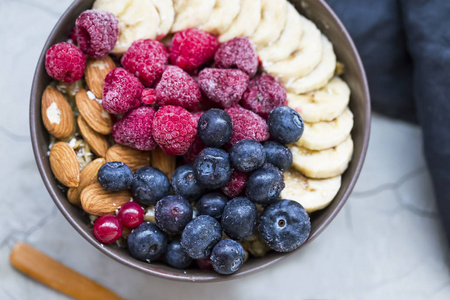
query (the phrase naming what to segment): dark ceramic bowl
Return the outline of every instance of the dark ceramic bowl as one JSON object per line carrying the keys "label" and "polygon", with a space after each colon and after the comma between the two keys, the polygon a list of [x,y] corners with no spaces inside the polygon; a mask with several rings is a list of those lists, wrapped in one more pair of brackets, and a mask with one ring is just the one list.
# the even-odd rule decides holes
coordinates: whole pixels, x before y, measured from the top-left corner
{"label": "dark ceramic bowl", "polygon": [[[143,272],[165,278],[186,281],[219,281],[239,277],[263,269],[287,256],[286,254],[270,253],[262,258],[252,259],[245,263],[239,272],[231,276],[221,276],[214,273],[197,269],[178,270],[160,263],[150,264],[136,260],[129,255],[126,249],[120,248],[113,245],[101,245],[95,238],[89,226],[89,221],[79,208],[71,205],[68,201],[65,194],[59,189],[50,168],[47,153],[49,141],[49,135],[44,128],[41,118],[40,100],[45,88],[52,80],[47,74],[44,66],[45,54],[50,45],[66,40],[79,14],[92,6],[94,0],[76,0],[62,16],[51,33],[44,47],[37,66],[31,93],[30,112],[30,124],[32,143],[37,164],[45,185],[58,208],[69,222],[85,239],[102,252],[122,263]],[[370,126],[370,99],[364,69],[356,49],[349,35],[335,14],[323,0],[297,0],[292,2],[300,12],[313,21],[332,42],[339,61],[345,65],[344,79],[349,84],[352,94],[350,104],[351,109],[354,115],[354,128],[352,132],[354,143],[354,155],[348,169],[343,175],[341,188],[333,202],[326,208],[311,215],[312,226],[311,235],[305,244],[309,243],[319,235],[334,218],[343,206],[350,194],[360,173],[368,146]]]}

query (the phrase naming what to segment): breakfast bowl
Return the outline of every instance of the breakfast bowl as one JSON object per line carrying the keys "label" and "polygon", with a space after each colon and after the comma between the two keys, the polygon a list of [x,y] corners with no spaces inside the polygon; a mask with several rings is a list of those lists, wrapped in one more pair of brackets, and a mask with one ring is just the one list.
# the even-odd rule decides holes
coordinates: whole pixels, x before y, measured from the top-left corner
{"label": "breakfast bowl", "polygon": [[[38,62],[31,91],[30,112],[30,126],[33,150],[39,170],[45,185],[55,204],[70,224],[74,227],[77,232],[99,250],[112,258],[128,266],[152,275],[174,280],[203,282],[210,281],[220,281],[235,278],[261,270],[286,257],[287,253],[270,252],[262,257],[249,259],[238,272],[229,276],[220,275],[211,271],[194,268],[183,270],[172,268],[160,262],[148,263],[137,260],[130,256],[126,249],[113,244],[107,245],[101,244],[94,236],[89,218],[80,208],[72,205],[52,173],[48,157],[50,137],[44,126],[41,114],[41,98],[45,89],[53,80],[47,73],[45,67],[45,56],[48,49],[56,43],[66,41],[75,23],[76,18],[84,11],[91,8],[95,1],[76,0],[66,11],[59,20],[48,38]],[[349,106],[354,116],[354,125],[351,133],[354,145],[352,158],[347,169],[343,174],[340,188],[333,200],[328,206],[311,214],[311,231],[309,237],[304,244],[293,252],[301,251],[302,247],[314,240],[337,215],[350,195],[362,168],[368,145],[370,130],[370,103],[368,87],[362,63],[355,47],[348,33],[335,14],[323,0],[294,0],[290,1],[301,14],[312,21],[333,44],[337,59],[344,67],[342,77],[349,86],[351,93]]]}

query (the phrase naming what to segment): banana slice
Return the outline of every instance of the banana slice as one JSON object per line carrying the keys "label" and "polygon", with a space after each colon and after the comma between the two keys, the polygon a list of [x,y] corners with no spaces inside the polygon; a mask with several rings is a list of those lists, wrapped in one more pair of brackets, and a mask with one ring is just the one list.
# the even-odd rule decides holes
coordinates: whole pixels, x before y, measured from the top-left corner
{"label": "banana slice", "polygon": [[200,29],[215,35],[219,35],[225,32],[230,26],[235,18],[239,14],[240,8],[240,0],[216,0],[215,6],[209,17],[209,18],[205,24],[199,26],[199,30]]}
{"label": "banana slice", "polygon": [[285,27],[279,39],[270,45],[269,45],[258,50],[258,54],[260,58],[263,62],[263,64],[268,64],[268,62],[276,62],[288,58],[295,50],[299,48],[303,32],[302,23],[301,19],[299,14],[293,5],[287,2],[287,18],[286,22]]}
{"label": "banana slice", "polygon": [[322,150],[334,147],[343,142],[349,135],[353,126],[353,113],[347,108],[342,114],[332,121],[328,122],[309,123],[305,122],[304,132],[300,139],[295,144],[298,146],[311,150]]}
{"label": "banana slice", "polygon": [[176,32],[191,28],[196,28],[206,22],[210,16],[213,9],[215,5],[216,0],[175,0],[173,1],[176,14],[175,21],[172,27],[171,31]]}
{"label": "banana slice", "polygon": [[331,121],[338,117],[345,109],[348,105],[350,97],[350,90],[347,84],[343,80],[338,77],[334,77],[322,88],[302,95],[298,95],[291,93],[287,93],[288,105],[299,113],[305,122],[312,122]]}
{"label": "banana slice", "polygon": [[174,21],[175,16],[175,12],[172,0],[152,0],[154,5],[158,12],[160,17],[160,22],[159,27],[157,31],[158,38],[160,39],[165,36],[169,33]]}
{"label": "banana slice", "polygon": [[259,24],[261,19],[261,10],[262,4],[261,0],[241,0],[240,11],[239,13],[228,29],[219,38],[219,42],[223,43],[236,37],[245,36],[252,36]]}
{"label": "banana slice", "polygon": [[269,63],[263,64],[263,68],[270,74],[278,78],[281,82],[286,83],[290,80],[306,76],[314,70],[321,60],[322,56],[323,45],[321,39],[321,33],[314,23],[300,15],[303,31],[303,36],[300,42],[299,48],[288,58],[275,63]]}
{"label": "banana slice", "polygon": [[287,0],[262,0],[261,15],[261,20],[256,30],[252,36],[251,35],[251,40],[258,46],[264,46],[270,44],[275,41],[279,38],[282,31],[285,26],[287,17]]}
{"label": "banana slice", "polygon": [[285,187],[281,193],[281,198],[295,201],[301,204],[305,209],[309,213],[322,209],[329,205],[333,200],[339,190],[341,183],[341,176],[338,176],[327,179],[308,179],[301,175],[298,171],[292,169],[284,173],[284,179]]}
{"label": "banana slice", "polygon": [[93,9],[105,10],[117,16],[121,15],[130,4],[133,0],[96,0],[93,5]]}
{"label": "banana slice", "polygon": [[289,147],[293,156],[293,164],[296,169],[309,178],[314,178],[318,179],[334,177],[342,174],[347,169],[349,161],[350,161],[353,153],[353,142],[350,135],[349,135],[344,142],[332,148],[318,151],[313,150],[309,150],[305,148],[291,145]]}

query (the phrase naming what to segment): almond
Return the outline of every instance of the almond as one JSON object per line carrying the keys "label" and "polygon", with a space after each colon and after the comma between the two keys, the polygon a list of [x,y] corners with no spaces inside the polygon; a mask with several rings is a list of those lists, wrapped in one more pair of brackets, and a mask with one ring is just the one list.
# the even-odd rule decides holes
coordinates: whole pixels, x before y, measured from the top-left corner
{"label": "almond", "polygon": [[169,178],[170,179],[175,169],[176,160],[176,156],[169,155],[165,153],[162,149],[158,147],[153,151],[150,154],[151,157],[152,167],[156,168],[160,170],[166,174]]}
{"label": "almond", "polygon": [[102,165],[106,162],[104,158],[98,158],[91,162],[81,170],[80,175],[80,179],[79,186],[75,188],[76,187],[69,188],[67,195],[69,202],[75,205],[81,205],[80,199],[80,195],[84,188],[96,182],[97,182],[97,175],[98,171]]}
{"label": "almond", "polygon": [[80,169],[78,161],[75,152],[67,143],[63,142],[59,142],[54,144],[50,151],[49,160],[51,169],[55,177],[64,185],[68,187],[78,187],[80,180]]}
{"label": "almond", "polygon": [[99,216],[106,214],[114,214],[117,209],[124,204],[131,200],[131,196],[128,190],[116,192],[108,191],[103,189],[98,182],[84,188],[80,196],[82,208],[89,214]]}
{"label": "almond", "polygon": [[113,124],[112,120],[108,112],[105,111],[97,100],[89,98],[86,90],[82,89],[78,91],[75,97],[77,106],[80,113],[83,117],[88,125],[95,131],[101,134],[106,135],[111,133]]}
{"label": "almond", "polygon": [[106,162],[113,161],[120,161],[126,164],[130,167],[132,171],[134,171],[142,167],[150,165],[150,152],[142,151],[124,146],[120,144],[116,144],[110,148],[109,148],[106,154]]}
{"label": "almond", "polygon": [[87,60],[85,72],[85,78],[88,88],[92,91],[96,98],[102,99],[102,95],[105,78],[109,72],[115,68],[115,64],[112,59],[108,56],[104,57],[104,58],[99,60],[91,58]]}
{"label": "almond", "polygon": [[107,136],[98,133],[91,129],[82,116],[80,115],[77,119],[77,123],[83,138],[88,144],[93,152],[98,156],[105,157],[108,149],[108,141]]}
{"label": "almond", "polygon": [[62,94],[54,87],[48,86],[45,90],[42,96],[41,107],[41,113],[43,122],[45,127],[49,133],[58,139],[63,139],[69,137],[75,130],[73,113],[70,105]]}

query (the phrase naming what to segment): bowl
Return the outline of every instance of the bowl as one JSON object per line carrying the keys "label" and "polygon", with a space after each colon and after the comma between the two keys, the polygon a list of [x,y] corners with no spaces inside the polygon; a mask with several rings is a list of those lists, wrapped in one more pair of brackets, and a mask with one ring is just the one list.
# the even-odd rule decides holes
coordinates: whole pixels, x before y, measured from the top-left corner
{"label": "bowl", "polygon": [[[49,135],[42,124],[40,104],[44,88],[53,80],[47,74],[45,68],[45,54],[48,48],[54,44],[66,40],[69,35],[77,17],[85,10],[91,8],[94,0],[76,0],[66,11],[59,20],[50,35],[44,47],[38,62],[31,91],[30,112],[30,126],[33,149],[37,165],[45,185],[55,204],[67,220],[78,232],[83,237],[99,250],[112,258],[126,265],[149,274],[169,279],[184,281],[219,281],[235,278],[261,270],[288,256],[287,254],[277,253],[272,252],[262,258],[252,259],[246,262],[238,272],[230,276],[222,276],[210,271],[206,271],[198,269],[179,270],[160,263],[149,264],[132,258],[126,250],[113,245],[103,245],[96,240],[89,225],[89,220],[80,208],[71,205],[64,194],[59,188],[50,168],[48,154]],[[343,175],[341,187],[333,202],[326,208],[311,215],[312,227],[310,237],[303,246],[294,251],[301,251],[302,247],[315,239],[335,217],[341,209],[350,195],[362,168],[368,145],[370,129],[370,103],[368,87],[362,63],[355,47],[348,33],[336,15],[323,0],[293,0],[291,1],[300,12],[314,22],[333,43],[338,60],[345,65],[345,72],[343,77],[351,88],[351,94],[350,107],[354,115],[354,128],[352,132],[354,143],[354,151],[353,158],[347,170]]]}

